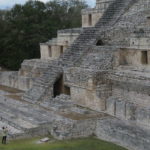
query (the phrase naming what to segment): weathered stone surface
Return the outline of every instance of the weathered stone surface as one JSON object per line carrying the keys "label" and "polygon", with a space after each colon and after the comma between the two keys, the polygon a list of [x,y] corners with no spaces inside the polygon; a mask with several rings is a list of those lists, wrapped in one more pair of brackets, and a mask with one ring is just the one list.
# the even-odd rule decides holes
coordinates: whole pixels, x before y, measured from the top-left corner
{"label": "weathered stone surface", "polygon": [[100,138],[105,140],[114,142],[126,147],[130,149],[137,150],[148,150],[149,148],[150,140],[150,131],[148,130],[144,130],[140,127],[139,127],[134,124],[129,124],[120,120],[118,120],[114,118],[111,118],[107,119],[100,120],[97,122],[97,126],[95,134]]}
{"label": "weathered stone surface", "polygon": [[[85,137],[95,134],[99,138],[114,142],[134,150],[149,150],[150,140],[150,60],[150,47],[149,43],[150,31],[149,26],[150,22],[149,10],[150,12],[150,0],[101,0],[97,0],[96,10],[83,10],[83,21],[86,21],[85,26],[93,26],[88,28],[83,28],[77,39],[70,45],[59,58],[56,51],[55,55],[58,58],[54,60],[36,60],[24,61],[19,72],[0,72],[0,84],[18,88],[24,90],[28,90],[24,93],[18,92],[13,93],[7,90],[0,90],[0,115],[2,124],[9,124],[16,133],[21,132],[20,136],[35,135],[39,134],[44,135],[50,133],[55,137],[59,139],[63,139]],[[63,40],[54,39],[48,43],[53,46],[52,50],[56,48],[54,45],[58,42],[64,44],[64,37],[72,33],[76,36],[80,29],[73,30],[66,30],[58,31],[58,34]],[[93,23],[87,22],[87,18],[91,20],[89,13],[98,13],[93,15]],[[100,11],[100,9],[106,1],[109,6]],[[66,88],[68,96],[62,95],[65,90],[60,90]],[[96,24],[95,23],[99,17],[101,17]],[[48,53],[44,53],[44,59]],[[58,51],[60,52],[60,46]]]}

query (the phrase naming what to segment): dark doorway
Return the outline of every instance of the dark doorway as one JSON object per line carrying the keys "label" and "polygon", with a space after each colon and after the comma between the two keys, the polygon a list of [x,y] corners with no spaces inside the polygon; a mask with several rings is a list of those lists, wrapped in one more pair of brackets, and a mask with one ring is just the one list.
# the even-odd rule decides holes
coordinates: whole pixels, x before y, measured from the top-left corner
{"label": "dark doorway", "polygon": [[71,95],[70,91],[70,87],[66,86],[64,86],[64,94],[69,95]]}
{"label": "dark doorway", "polygon": [[49,57],[52,57],[52,53],[51,46],[49,46]]}
{"label": "dark doorway", "polygon": [[88,16],[89,26],[92,26],[92,14],[89,14]]}
{"label": "dark doorway", "polygon": [[102,40],[98,40],[96,43],[96,46],[103,46],[104,44]]}
{"label": "dark doorway", "polygon": [[55,92],[53,93],[55,98],[57,96],[59,95],[62,94],[70,95],[70,87],[69,87],[65,85],[64,84],[63,75],[61,75],[54,84],[53,91]]}
{"label": "dark doorway", "polygon": [[63,54],[63,46],[60,46],[60,54]]}
{"label": "dark doorway", "polygon": [[142,64],[148,64],[148,55],[147,51],[142,51],[142,59],[141,57]]}

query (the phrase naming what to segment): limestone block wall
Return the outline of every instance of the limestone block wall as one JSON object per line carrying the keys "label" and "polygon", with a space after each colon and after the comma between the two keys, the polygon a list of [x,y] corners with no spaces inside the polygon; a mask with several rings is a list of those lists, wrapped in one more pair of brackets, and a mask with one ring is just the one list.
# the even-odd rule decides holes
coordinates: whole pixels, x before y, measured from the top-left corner
{"label": "limestone block wall", "polygon": [[149,99],[150,101],[150,97],[149,76],[149,72],[135,71],[118,69],[115,73],[113,71],[108,77],[110,80],[111,78],[112,88],[112,95],[123,98],[129,101],[142,106],[146,106],[148,107],[150,106]]}
{"label": "limestone block wall", "polygon": [[130,47],[133,48],[138,49],[142,49],[147,50],[145,49],[150,49],[150,41],[149,37],[143,37],[139,38],[133,37],[132,39],[131,37],[130,43]]}
{"label": "limestone block wall", "polygon": [[45,43],[41,43],[40,46],[41,59],[44,60],[48,60],[46,59],[53,60],[59,58],[61,54],[63,54],[66,49],[75,41],[82,31],[82,28],[73,28],[75,29],[70,29],[58,30],[57,34],[57,38],[53,38],[53,39]]}
{"label": "limestone block wall", "polygon": [[57,44],[59,45],[63,45],[66,46],[64,45],[68,46],[71,45],[74,41],[80,34],[82,32],[82,28],[73,28],[75,29],[71,29],[59,30],[57,33]]}
{"label": "limestone block wall", "polygon": [[134,79],[132,79],[132,83],[130,83],[130,78],[129,81],[123,82],[124,81],[120,82],[112,81],[112,96],[107,99],[106,102],[106,112],[111,115],[116,117],[122,120],[125,120],[132,121],[134,124],[146,129],[150,129],[150,122],[149,124],[150,117],[150,113],[149,109],[150,105],[150,97],[149,81],[147,80],[146,82],[137,80],[134,82]]}
{"label": "limestone block wall", "polygon": [[[139,67],[138,63],[137,65],[138,60],[139,59],[141,63],[141,52],[143,51],[133,50],[123,49],[121,53],[121,55],[126,56],[126,60],[128,63],[127,63],[123,65],[127,65],[126,67],[118,67],[113,71],[109,73],[108,77],[111,81],[112,87],[112,96],[107,99],[106,102],[106,112],[112,116],[116,117],[124,121],[128,121],[132,124],[133,122],[135,125],[144,129],[150,129],[149,120],[150,95],[149,78],[149,74],[150,76],[149,70],[145,70]],[[136,65],[138,66],[138,68],[133,67],[129,67],[128,65],[129,61],[130,61],[130,65]]]}
{"label": "limestone block wall", "polygon": [[132,124],[136,125],[144,129],[146,129],[150,130],[150,111],[148,107],[144,107],[134,103],[130,102],[129,101],[125,99],[121,99],[114,96],[115,97],[110,97],[106,102],[107,113],[117,118],[126,122],[128,122]]}
{"label": "limestone block wall", "polygon": [[123,146],[131,150],[149,150],[150,140],[150,130],[144,129],[141,128],[141,127],[134,125],[136,124],[131,124],[126,121],[126,122],[115,118],[111,118],[110,116],[110,118],[98,120],[96,125],[96,129],[95,133],[97,137],[104,140],[113,142]]}
{"label": "limestone block wall", "polygon": [[20,76],[18,76],[18,72],[0,72],[0,84],[5,86],[9,86],[10,87],[15,88],[26,91],[27,90],[31,88],[35,79],[33,78],[26,77]]}
{"label": "limestone block wall", "polygon": [[105,110],[105,99],[99,98],[97,95],[95,90],[89,90],[78,87],[71,87],[71,96],[73,101],[77,104],[81,106],[87,107],[94,110],[100,111]]}
{"label": "limestone block wall", "polygon": [[56,138],[61,140],[64,139],[78,138],[92,136],[94,133],[96,126],[96,119],[88,119],[80,120],[76,119],[78,120],[66,119],[64,118],[63,120],[59,120],[55,121],[51,131],[51,135],[52,135]]}
{"label": "limestone block wall", "polygon": [[141,57],[142,59],[141,55],[142,55],[140,51],[128,50],[124,50],[120,51],[120,61],[119,59],[120,65],[138,65],[136,66],[141,65],[142,65],[142,61]]}
{"label": "limestone block wall", "polygon": [[18,72],[14,71],[16,72],[0,72],[0,84],[8,86],[11,85],[11,76],[17,76]]}
{"label": "limestone block wall", "polygon": [[[113,88],[112,93],[114,95],[116,95],[116,97],[122,97],[127,98],[125,99],[131,102],[135,103],[139,105],[146,106],[150,106],[150,98],[149,93],[143,93],[139,91],[133,91],[128,89],[130,88],[122,89],[118,87],[119,88]],[[132,85],[127,85],[130,86]]]}
{"label": "limestone block wall", "polygon": [[1,71],[0,74],[0,84],[11,87],[20,89],[25,91],[30,89],[32,86],[34,81],[40,77],[43,73],[44,72],[46,71],[48,66],[49,66],[49,60],[34,59],[32,60],[24,60],[19,71],[13,72],[14,71],[7,72],[9,71]]}
{"label": "limestone block wall", "polygon": [[114,68],[118,68],[119,71],[119,67],[122,71],[123,69],[128,70],[138,70],[142,72],[145,71],[145,72],[149,72],[150,70],[150,51],[147,49],[136,49],[128,47],[129,48],[122,48],[115,51],[114,56],[114,62],[113,64]]}
{"label": "limestone block wall", "polygon": [[49,60],[33,59],[31,60],[24,60],[22,64],[21,63],[21,67],[18,74],[20,75],[18,76],[22,76],[34,78],[40,77],[47,68],[49,64],[50,60]]}
{"label": "limestone block wall", "polygon": [[111,3],[115,0],[96,0],[96,7],[97,9],[106,10],[110,4]]}
{"label": "limestone block wall", "polygon": [[40,44],[40,48],[41,58],[43,60],[53,60],[59,58],[60,55],[65,51],[68,46],[68,42],[67,45],[64,45],[64,40],[63,42],[62,40],[57,43],[59,44]]}
{"label": "limestone block wall", "polygon": [[40,49],[41,59],[50,59],[51,57],[50,47],[46,44],[40,44]]}
{"label": "limestone block wall", "polygon": [[75,103],[79,104],[77,105],[85,106],[89,108],[94,110],[99,111],[105,110],[105,102],[107,98],[111,95],[111,86],[109,82],[106,78],[107,74],[107,69],[112,69],[113,55],[115,48],[116,47],[112,48],[108,46],[93,46],[90,51],[85,57],[81,58],[79,62],[77,62],[76,66],[80,65],[80,67],[77,67],[71,68],[65,72],[64,71],[65,77],[65,82],[71,89],[71,97]]}
{"label": "limestone block wall", "polygon": [[150,51],[148,50],[147,49],[142,51],[138,49],[129,49],[131,48],[128,49],[120,50],[119,55],[120,55],[119,58],[120,59],[119,62],[120,65],[127,65],[131,66],[129,65],[136,66],[145,66],[149,67],[150,63]]}
{"label": "limestone block wall", "polygon": [[97,10],[95,9],[85,9],[87,10],[82,10],[82,27],[88,27],[95,26],[95,25],[102,16],[103,15],[103,11],[102,11],[98,9]]}
{"label": "limestone block wall", "polygon": [[[59,58],[59,57],[61,53],[61,47],[57,45],[51,45],[51,54],[50,59],[54,59]],[[63,49],[62,48],[62,50],[63,50]]]}
{"label": "limestone block wall", "polygon": [[77,104],[81,106],[87,107],[94,110],[99,111],[105,110],[105,100],[110,96],[111,92],[111,88],[109,85],[109,81],[105,81],[104,76],[106,75],[105,72],[93,72],[93,70],[83,70],[82,68],[82,74],[80,68],[72,68],[72,69],[68,71],[68,73],[65,72],[65,84],[67,84],[71,89],[71,99]]}

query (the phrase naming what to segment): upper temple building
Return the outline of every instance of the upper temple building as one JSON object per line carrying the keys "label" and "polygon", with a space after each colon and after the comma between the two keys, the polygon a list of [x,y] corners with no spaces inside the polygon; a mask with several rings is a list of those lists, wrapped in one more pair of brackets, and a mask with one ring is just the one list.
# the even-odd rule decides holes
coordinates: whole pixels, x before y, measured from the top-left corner
{"label": "upper temple building", "polygon": [[42,60],[45,59],[53,60],[59,58],[60,55],[63,54],[66,49],[69,46],[74,42],[81,33],[83,28],[91,27],[95,26],[95,25],[102,16],[107,9],[110,4],[113,0],[96,0],[96,7],[94,8],[90,8],[82,10],[82,14],[81,12],[82,18],[82,28],[65,29],[66,30],[58,30],[57,34],[57,38],[54,38],[50,40],[45,43],[40,43],[40,47],[41,57]]}

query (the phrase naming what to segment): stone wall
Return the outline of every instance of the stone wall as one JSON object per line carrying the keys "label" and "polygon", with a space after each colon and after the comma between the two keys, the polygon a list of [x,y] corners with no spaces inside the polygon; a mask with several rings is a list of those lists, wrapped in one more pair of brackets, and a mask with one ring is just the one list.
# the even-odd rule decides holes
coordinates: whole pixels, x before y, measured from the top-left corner
{"label": "stone wall", "polygon": [[46,71],[47,67],[49,66],[50,60],[44,60],[36,59],[32,59],[30,60],[24,60],[22,64],[21,63],[21,67],[18,74],[20,75],[18,76],[22,76],[35,78],[39,77],[44,73],[42,72]]}
{"label": "stone wall", "polygon": [[68,47],[69,46],[74,42],[82,31],[82,28],[73,28],[75,29],[70,29],[58,30],[57,34],[57,38],[54,38],[45,43],[41,43],[40,46],[41,59],[43,60],[50,59],[48,60],[53,60],[59,58],[65,51]]}
{"label": "stone wall", "polygon": [[149,150],[150,140],[150,131],[137,126],[133,124],[130,124],[126,121],[127,122],[123,121],[113,118],[110,118],[108,119],[102,119],[98,121],[97,120],[96,131],[95,133],[97,137],[104,140],[113,142],[128,148],[128,149],[137,150]]}
{"label": "stone wall", "polygon": [[115,0],[96,0],[96,8],[104,11],[107,9],[110,4],[111,3]]}
{"label": "stone wall", "polygon": [[50,59],[51,55],[50,56],[51,53],[48,45],[44,44],[40,44],[40,49],[41,59]]}
{"label": "stone wall", "polygon": [[3,85],[15,88],[26,91],[27,90],[31,88],[33,83],[35,79],[33,78],[26,77],[20,76],[18,76],[18,72],[0,72],[0,84]]}
{"label": "stone wall", "polygon": [[85,27],[90,27],[95,25],[102,16],[103,15],[103,11],[102,11],[99,9],[84,9],[86,10],[82,10],[82,25],[83,29]]}
{"label": "stone wall", "polygon": [[150,66],[150,51],[146,49],[144,50],[138,49],[127,48],[119,50],[116,54],[117,58],[116,56],[116,64],[124,66],[132,66],[138,68],[146,67],[149,68]]}
{"label": "stone wall", "polygon": [[96,119],[77,120],[68,120],[64,119],[60,121],[56,121],[53,126],[51,132],[51,133],[55,138],[63,140],[61,139],[64,139],[78,138],[92,136],[94,133],[96,126]]}
{"label": "stone wall", "polygon": [[19,71],[1,71],[0,74],[0,84],[3,85],[11,87],[20,89],[26,91],[30,89],[35,81],[37,79],[42,75],[45,70],[46,72],[48,65],[49,67],[49,60],[31,59],[33,60],[24,60]]}
{"label": "stone wall", "polygon": [[80,68],[75,68],[73,69],[67,70],[65,73],[65,84],[67,84],[70,88],[71,86],[71,99],[77,104],[81,106],[87,107],[94,110],[100,111],[105,110],[105,102],[106,98],[108,98],[111,93],[111,88],[109,85],[109,81],[105,80],[104,76],[106,76],[106,72],[105,71],[101,72],[94,72],[93,70],[83,69],[82,70],[82,74]]}

